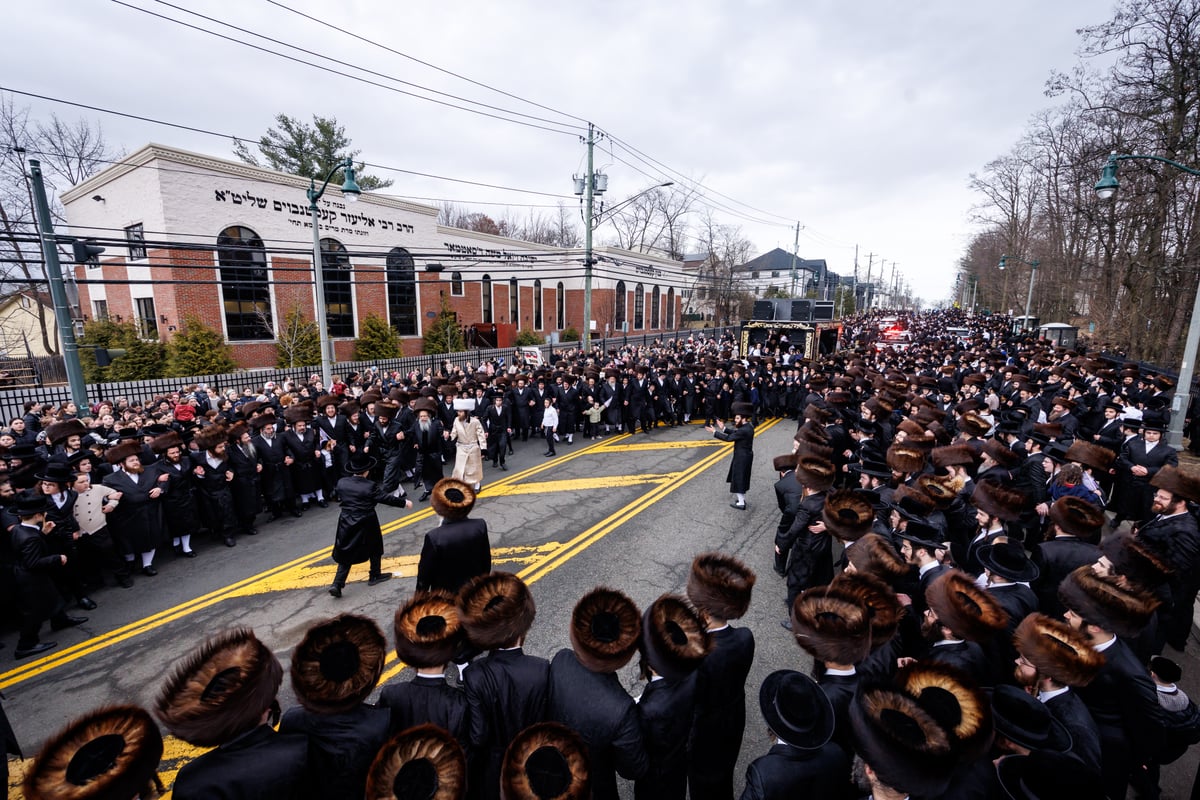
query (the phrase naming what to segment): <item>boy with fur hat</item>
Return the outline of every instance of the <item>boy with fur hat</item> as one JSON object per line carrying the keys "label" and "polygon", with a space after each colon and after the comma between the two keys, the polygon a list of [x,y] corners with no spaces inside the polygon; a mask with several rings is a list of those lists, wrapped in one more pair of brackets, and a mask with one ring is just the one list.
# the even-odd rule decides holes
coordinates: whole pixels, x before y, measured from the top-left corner
{"label": "boy with fur hat", "polygon": [[582,597],[573,610],[569,631],[572,648],[564,648],[555,655],[550,664],[547,717],[576,731],[586,744],[594,800],[618,800],[616,774],[628,780],[640,779],[648,770],[648,759],[634,702],[626,692],[616,674],[636,654],[641,637],[641,614],[631,599],[616,590],[598,587]]}
{"label": "boy with fur hat", "polygon": [[487,521],[468,517],[476,501],[476,494],[468,484],[453,478],[445,478],[432,487],[431,506],[440,518],[439,526],[425,535],[417,571],[417,592],[441,589],[453,594],[472,578],[490,572],[492,563]]}
{"label": "boy with fur hat", "polygon": [[692,800],[725,800],[733,796],[733,773],[741,747],[745,725],[745,683],[754,658],[754,636],[748,628],[732,628],[727,620],[741,618],[748,609],[756,576],[750,568],[735,558],[714,552],[697,555],[692,564],[687,584],[687,596],[702,616],[712,641],[712,652],[704,659],[697,673],[696,712],[692,726],[688,780],[689,795]]}
{"label": "boy with fur hat", "polygon": [[469,642],[480,650],[490,651],[487,655],[472,662],[463,672],[463,681],[470,708],[470,741],[477,760],[472,768],[483,799],[498,800],[501,766],[506,748],[522,730],[545,719],[549,692],[549,662],[542,658],[525,654],[522,647],[536,614],[536,605],[527,585],[515,575],[503,571],[475,577],[462,588],[457,601],[459,616]]}

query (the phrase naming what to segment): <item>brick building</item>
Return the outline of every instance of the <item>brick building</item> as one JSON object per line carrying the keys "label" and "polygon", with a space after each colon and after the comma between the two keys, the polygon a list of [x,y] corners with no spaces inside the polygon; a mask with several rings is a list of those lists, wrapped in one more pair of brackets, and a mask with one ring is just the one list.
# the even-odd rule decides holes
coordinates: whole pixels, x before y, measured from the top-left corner
{"label": "brick building", "polygon": [[[82,318],[134,321],[146,338],[171,338],[183,317],[193,314],[223,333],[239,365],[249,368],[276,363],[275,332],[294,308],[312,320],[314,301],[311,215],[306,195],[307,179],[151,143],[62,195],[70,235],[92,239],[106,248],[98,265],[75,266]],[[371,313],[388,321],[401,336],[405,354],[420,353],[423,328],[439,312],[444,299],[478,346],[507,346],[516,330],[528,329],[549,337],[571,328],[582,333],[584,296],[583,251],[565,250],[437,225],[437,209],[378,193],[364,193],[357,203],[348,203],[332,184],[318,203],[328,330],[338,360],[350,360],[361,320]],[[679,261],[600,246],[594,250],[592,317],[594,336],[674,330],[680,324],[682,288],[690,282]]]}

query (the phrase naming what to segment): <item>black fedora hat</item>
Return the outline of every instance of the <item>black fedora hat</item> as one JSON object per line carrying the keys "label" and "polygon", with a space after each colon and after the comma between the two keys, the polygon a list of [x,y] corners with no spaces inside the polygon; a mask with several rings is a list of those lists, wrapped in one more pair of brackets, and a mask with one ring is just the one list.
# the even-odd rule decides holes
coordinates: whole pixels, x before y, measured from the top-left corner
{"label": "black fedora hat", "polygon": [[378,464],[378,459],[362,452],[356,452],[349,460],[345,468],[348,475],[358,475],[367,472],[373,471]]}
{"label": "black fedora hat", "polygon": [[992,573],[1014,582],[1027,582],[1035,580],[1040,574],[1039,568],[1029,558],[1021,544],[1009,541],[980,547],[976,554],[982,566]]}
{"label": "black fedora hat", "polygon": [[1043,750],[1062,753],[1068,752],[1072,745],[1072,738],[1066,727],[1053,716],[1045,704],[1020,688],[1001,683],[994,688],[991,701],[994,726],[997,734],[1022,747],[1031,750]]}
{"label": "black fedora hat", "polygon": [[36,480],[65,485],[73,482],[74,474],[68,463],[60,460],[53,460],[46,463],[40,474],[35,475]]}
{"label": "black fedora hat", "polygon": [[869,476],[883,478],[890,478],[892,474],[891,469],[886,463],[867,458],[862,461],[849,466],[850,469]]}
{"label": "black fedora hat", "polygon": [[944,544],[940,540],[940,531],[934,526],[919,520],[909,520],[904,530],[895,533],[896,537],[909,541],[918,547],[927,549],[931,554],[938,549],[946,549]]}
{"label": "black fedora hat", "polygon": [[802,750],[816,750],[825,745],[832,736],[835,723],[833,707],[827,695],[812,678],[793,670],[778,670],[767,676],[760,689],[759,702],[761,712],[770,729],[781,739],[793,747]]}
{"label": "black fedora hat", "polygon": [[1074,755],[1041,750],[1035,750],[1027,755],[1010,755],[1002,758],[997,762],[996,771],[1000,785],[1008,797],[1014,800],[1058,800],[1067,796],[1075,800],[1103,800],[1108,796],[1101,775],[1087,766]]}
{"label": "black fedora hat", "polygon": [[41,513],[45,513],[49,510],[50,504],[48,496],[28,491],[19,494],[15,502],[11,507],[12,512],[19,517],[32,516]]}

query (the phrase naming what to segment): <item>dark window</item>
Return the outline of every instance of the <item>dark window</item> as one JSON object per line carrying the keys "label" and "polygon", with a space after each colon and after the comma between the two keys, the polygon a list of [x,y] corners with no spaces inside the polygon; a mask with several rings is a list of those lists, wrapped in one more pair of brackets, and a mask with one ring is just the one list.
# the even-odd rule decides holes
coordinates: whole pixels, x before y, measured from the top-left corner
{"label": "dark window", "polygon": [[387,254],[386,269],[389,321],[400,336],[416,336],[418,332],[417,319],[417,300],[415,268],[412,256],[402,248],[394,248]]}
{"label": "dark window", "polygon": [[667,297],[666,318],[666,328],[670,330],[675,330],[675,293],[673,287],[668,289]]}
{"label": "dark window", "polygon": [[644,328],[645,316],[644,312],[645,300],[644,286],[640,282],[635,286],[634,303],[634,328],[639,330]]}
{"label": "dark window", "polygon": [[157,320],[153,298],[136,298],[135,303],[137,318],[137,327],[140,338],[149,340],[158,338]]}
{"label": "dark window", "polygon": [[651,321],[650,328],[656,330],[660,328],[661,289],[657,285],[652,288],[651,303]]}
{"label": "dark window", "polygon": [[565,320],[565,292],[563,282],[558,282],[556,289],[556,328],[561,331],[566,327]]}
{"label": "dark window", "polygon": [[624,331],[626,327],[626,305],[627,299],[626,286],[624,281],[618,281],[615,288],[614,309],[614,331]]}
{"label": "dark window", "polygon": [[488,324],[493,324],[493,308],[492,281],[490,275],[484,274],[481,280],[481,299],[482,321]]}
{"label": "dark window", "polygon": [[519,326],[519,295],[518,282],[516,278],[512,278],[509,282],[509,298],[510,322]]}
{"label": "dark window", "polygon": [[218,237],[218,261],[227,338],[231,341],[248,340],[268,340],[273,338],[270,291],[267,273],[267,260],[262,239],[250,228],[233,226],[224,230]]}
{"label": "dark window", "polygon": [[329,336],[335,338],[354,338],[355,323],[351,264],[345,247],[339,242],[333,239],[321,239],[322,269],[327,328]]}
{"label": "dark window", "polygon": [[534,280],[534,330],[543,330],[543,309],[542,286],[540,279]]}
{"label": "dark window", "polygon": [[451,296],[464,296],[464,287],[462,273],[457,271],[451,273]]}
{"label": "dark window", "polygon": [[94,318],[97,321],[108,320],[109,318],[108,307],[107,300],[93,300]]}
{"label": "dark window", "polygon": [[125,228],[126,235],[130,260],[143,260],[147,258],[143,225],[142,222]]}

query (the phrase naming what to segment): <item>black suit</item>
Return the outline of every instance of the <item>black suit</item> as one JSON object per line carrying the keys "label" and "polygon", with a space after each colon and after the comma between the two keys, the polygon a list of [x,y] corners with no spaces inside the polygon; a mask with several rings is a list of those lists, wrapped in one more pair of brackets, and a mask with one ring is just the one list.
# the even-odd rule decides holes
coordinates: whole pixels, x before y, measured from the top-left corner
{"label": "black suit", "polygon": [[678,681],[661,678],[649,681],[637,705],[644,744],[649,762],[646,774],[635,782],[635,800],[682,800],[686,797],[688,764],[687,751],[688,737],[695,708],[696,677],[693,673]]}
{"label": "black suit", "polygon": [[[775,483],[774,488],[781,516],[776,533],[776,538],[785,537],[793,522],[803,500],[803,488],[796,478],[793,470],[789,470]],[[786,567],[788,552],[775,553],[775,569],[777,573],[784,574]]]}
{"label": "black suit", "polygon": [[1040,611],[1056,618],[1060,618],[1065,610],[1057,596],[1058,587],[1064,578],[1080,566],[1095,563],[1099,557],[1099,548],[1074,536],[1059,535],[1054,539],[1034,546],[1030,559],[1039,567],[1039,576],[1031,585],[1038,599]]}
{"label": "black suit", "polygon": [[983,649],[978,643],[960,640],[938,644],[929,648],[926,655],[921,659],[953,666],[974,677],[981,685],[990,686],[1000,677],[994,674],[998,669],[990,663]]}
{"label": "black suit", "polygon": [[1072,689],[1047,700],[1043,703],[1053,716],[1066,727],[1072,738],[1072,746],[1071,753],[1080,759],[1087,766],[1099,774],[1101,770],[1101,746],[1099,730],[1086,705]]}
{"label": "black suit", "polygon": [[832,703],[835,719],[835,727],[832,740],[847,752],[853,752],[854,745],[852,731],[850,726],[849,711],[850,704],[858,688],[861,676],[857,673],[850,675],[831,675],[827,673],[818,680],[818,684]]}
{"label": "black suit", "polygon": [[[1121,496],[1125,501],[1125,506],[1118,510],[1124,517],[1135,520],[1143,520],[1150,517],[1149,509],[1155,490],[1150,484],[1150,480],[1165,465],[1178,466],[1178,453],[1163,441],[1158,442],[1153,449],[1147,452],[1146,443],[1141,437],[1133,437],[1126,442],[1117,461],[1118,468],[1117,479],[1121,484]],[[1133,476],[1129,470],[1134,466],[1141,466],[1147,469],[1147,474],[1143,476]]]}
{"label": "black suit", "polygon": [[309,762],[318,796],[323,798],[346,797],[358,797],[364,795],[367,774],[374,758],[389,737],[390,715],[387,709],[366,705],[361,705],[349,711],[335,714],[316,714],[300,706],[289,709],[283,716],[279,728],[279,734],[302,734],[309,742]]}
{"label": "black suit", "polygon": [[410,682],[389,684],[381,691],[378,704],[391,711],[391,730],[393,734],[421,724],[430,723],[445,729],[459,741],[465,751],[469,750],[470,740],[468,699],[461,688],[451,687],[443,677],[417,675]]}
{"label": "black suit", "polygon": [[264,724],[215,749],[196,757],[181,768],[173,785],[172,797],[181,800],[268,800],[272,798],[317,798],[316,787],[309,765],[308,742],[303,735],[279,734]]}
{"label": "black suit", "polygon": [[1158,516],[1138,527],[1137,537],[1162,556],[1174,570],[1169,580],[1171,600],[1171,609],[1166,613],[1164,633],[1167,641],[1177,650],[1183,650],[1191,630],[1194,604],[1200,584],[1200,534],[1195,517],[1190,512],[1185,512],[1167,517]]}
{"label": "black suit", "polygon": [[755,648],[753,635],[750,629],[727,627],[712,633],[713,648],[697,671],[697,700],[689,747],[690,756],[688,782],[691,800],[727,800],[733,796],[733,773],[741,746],[745,724],[745,682],[753,661]]}
{"label": "black suit", "polygon": [[468,519],[448,521],[426,534],[418,566],[416,587],[418,591],[442,589],[455,594],[470,578],[491,572],[491,555],[487,524],[483,519]]}
{"label": "black suit", "polygon": [[618,800],[616,773],[629,780],[635,780],[647,773],[648,761],[635,704],[622,686],[615,673],[596,673],[585,668],[570,648],[559,650],[551,662],[549,676],[550,689],[547,718],[559,722],[580,734],[587,746],[592,795],[595,800]]}
{"label": "black suit", "polygon": [[832,798],[845,791],[846,779],[850,765],[850,758],[842,748],[831,741],[816,750],[803,750],[784,744],[776,744],[763,756],[756,759],[749,765],[742,800],[791,800],[795,798]]}
{"label": "black suit", "polygon": [[505,650],[494,650],[485,657],[472,662],[464,672],[464,685],[470,708],[470,741],[477,758],[475,781],[483,797],[493,800],[499,797],[500,770],[504,751],[515,736],[526,727],[545,720],[549,689],[549,662],[542,658],[524,654],[520,648]]}

